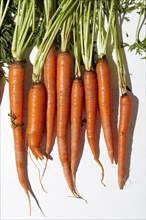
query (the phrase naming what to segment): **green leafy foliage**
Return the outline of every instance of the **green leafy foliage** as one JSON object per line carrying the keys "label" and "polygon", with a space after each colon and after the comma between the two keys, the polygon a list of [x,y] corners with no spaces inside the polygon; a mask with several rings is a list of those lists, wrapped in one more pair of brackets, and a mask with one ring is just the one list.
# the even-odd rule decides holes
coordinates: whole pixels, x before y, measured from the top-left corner
{"label": "green leafy foliage", "polygon": [[14,30],[14,20],[16,15],[17,7],[18,0],[13,0],[12,2],[11,0],[8,8],[4,19],[0,30],[1,34],[0,35],[0,64],[1,66],[6,65],[4,64],[10,65],[10,64],[12,60],[11,47],[12,41]]}

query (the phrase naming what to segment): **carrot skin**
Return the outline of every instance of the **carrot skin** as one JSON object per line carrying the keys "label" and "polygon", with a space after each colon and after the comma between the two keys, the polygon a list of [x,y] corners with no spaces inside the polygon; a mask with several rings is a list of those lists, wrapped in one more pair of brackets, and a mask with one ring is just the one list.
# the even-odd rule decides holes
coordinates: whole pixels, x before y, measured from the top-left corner
{"label": "carrot skin", "polygon": [[75,176],[77,168],[79,153],[79,147],[81,131],[82,117],[83,106],[84,100],[84,85],[82,80],[80,79],[75,79],[72,84],[71,95],[71,167],[72,175]]}
{"label": "carrot skin", "polygon": [[19,181],[25,192],[28,198],[30,205],[30,197],[28,191],[29,189],[28,184],[28,179],[26,176],[26,157],[27,153],[24,142],[24,136],[23,129],[21,125],[23,124],[24,108],[24,90],[25,70],[24,68],[20,63],[16,62],[10,66],[9,73],[9,89],[10,109],[11,113],[15,118],[14,123],[19,126],[13,127],[14,147],[15,151],[15,155],[16,165]]}
{"label": "carrot skin", "polygon": [[107,148],[109,157],[111,161],[111,163],[113,163],[114,157],[114,151],[113,134],[112,130],[111,113],[111,89],[110,74],[110,70],[109,65],[106,59],[107,58],[100,58],[96,65],[96,69],[98,85],[98,98],[100,114],[101,119],[101,123],[103,130],[103,132]]}
{"label": "carrot skin", "polygon": [[91,71],[86,71],[84,74],[84,81],[85,97],[86,115],[86,119],[87,137],[88,141],[93,155],[94,159],[98,164],[100,167],[102,171],[102,175],[101,182],[103,181],[104,175],[104,169],[101,163],[98,158],[99,156],[98,145],[97,147],[96,140],[96,124],[97,114],[98,94],[98,90],[96,73],[95,73]]}
{"label": "carrot skin", "polygon": [[90,147],[93,155],[96,160],[98,157],[98,152],[96,144],[95,134],[96,128],[97,110],[97,97],[98,91],[96,74],[93,72],[85,72],[84,75],[84,81],[85,97],[86,115],[86,120],[87,136]]}
{"label": "carrot skin", "polygon": [[46,92],[44,84],[40,83],[36,84],[33,84],[30,88],[28,96],[28,118],[27,131],[26,129],[27,135],[27,142],[32,152],[36,158],[44,159],[43,153],[41,152],[40,147],[42,137],[44,128],[45,121],[46,105]]}
{"label": "carrot skin", "polygon": [[126,151],[128,134],[128,130],[130,121],[132,104],[131,96],[127,95],[122,95],[120,98],[120,117],[119,121],[118,138],[118,180],[119,188],[122,189],[124,185],[125,181],[126,173]]}
{"label": "carrot skin", "polygon": [[56,110],[56,79],[57,63],[57,59],[55,50],[55,46],[52,46],[46,58],[44,65],[44,82],[46,89],[47,95],[46,114],[46,153],[49,157],[50,152],[51,154],[52,147],[51,147],[53,136],[55,122]]}
{"label": "carrot skin", "polygon": [[68,185],[72,193],[74,192],[74,188],[73,183],[71,171],[68,154],[67,137],[67,132],[69,117],[70,113],[71,93],[71,81],[72,63],[72,59],[71,55],[67,52],[61,52],[58,54],[57,61],[57,136],[58,150],[60,159],[63,169],[64,175],[66,179]]}

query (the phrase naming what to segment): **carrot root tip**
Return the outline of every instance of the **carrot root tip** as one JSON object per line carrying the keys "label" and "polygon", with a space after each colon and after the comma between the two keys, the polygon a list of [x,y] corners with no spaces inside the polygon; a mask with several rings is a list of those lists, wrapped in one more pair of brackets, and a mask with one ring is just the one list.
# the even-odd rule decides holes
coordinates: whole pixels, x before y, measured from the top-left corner
{"label": "carrot root tip", "polygon": [[120,178],[118,181],[119,189],[123,189],[125,182],[125,178]]}

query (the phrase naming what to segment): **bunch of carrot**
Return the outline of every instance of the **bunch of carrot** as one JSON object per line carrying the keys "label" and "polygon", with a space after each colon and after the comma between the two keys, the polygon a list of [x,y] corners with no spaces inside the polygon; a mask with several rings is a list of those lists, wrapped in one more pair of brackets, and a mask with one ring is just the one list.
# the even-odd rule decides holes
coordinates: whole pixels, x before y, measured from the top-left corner
{"label": "bunch of carrot", "polygon": [[[26,193],[30,203],[29,191],[38,202],[31,188],[27,175],[26,163],[27,149],[23,143],[26,136],[28,146],[36,159],[42,160],[46,157],[46,163],[45,170],[51,152],[53,148],[53,136],[56,119],[58,151],[64,174],[66,180],[69,188],[75,197],[82,198],[78,192],[76,185],[76,174],[78,165],[83,106],[85,100],[87,138],[94,158],[102,170],[101,181],[103,181],[104,175],[104,169],[102,164],[99,159],[99,147],[96,142],[96,134],[97,112],[98,104],[100,113],[102,127],[109,157],[112,164],[115,159],[111,115],[111,107],[112,103],[111,96],[110,68],[106,56],[106,50],[110,29],[115,42],[120,86],[122,93],[120,100],[120,116],[118,134],[118,175],[119,187],[122,188],[124,184],[126,172],[125,166],[126,162],[126,146],[128,135],[128,127],[130,119],[131,109],[131,96],[127,94],[122,55],[119,40],[118,26],[115,9],[115,0],[109,1],[108,27],[106,35],[104,34],[103,13],[103,0],[97,1],[62,0],[58,8],[56,1],[52,0],[48,1],[44,0],[44,11],[45,33],[42,38],[33,65],[32,84],[29,90],[28,97],[28,112],[26,134],[25,136],[23,128],[24,120],[24,90],[25,70],[22,61],[22,56],[34,34],[35,24],[35,0],[27,1],[23,1],[19,0],[15,30],[12,45],[12,53],[14,60],[9,70],[10,117],[13,131],[15,148],[16,164],[19,180]],[[99,58],[94,66],[93,60],[94,52],[94,43],[97,33],[98,50]],[[61,46],[57,56],[55,46],[57,33],[61,30]],[[41,142],[45,126],[46,128],[46,144],[45,149],[41,149]],[[69,145],[67,141],[67,133],[69,121],[71,125],[71,131],[70,152]],[[73,36],[73,49],[75,64],[73,82],[72,77],[74,60],[70,49]],[[82,61],[84,71],[81,71],[81,65]]]}

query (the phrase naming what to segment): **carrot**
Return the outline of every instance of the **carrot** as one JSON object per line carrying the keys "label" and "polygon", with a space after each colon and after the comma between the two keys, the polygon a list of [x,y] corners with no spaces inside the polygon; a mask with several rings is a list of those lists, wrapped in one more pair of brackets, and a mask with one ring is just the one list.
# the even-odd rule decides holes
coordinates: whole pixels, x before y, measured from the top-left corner
{"label": "carrot", "polygon": [[98,163],[102,170],[102,179],[103,181],[104,174],[104,170],[102,165],[98,158],[98,150],[97,150],[95,134],[96,130],[96,122],[97,108],[98,96],[97,98],[98,93],[97,80],[96,75],[94,72],[90,71],[86,71],[84,74],[84,81],[85,97],[86,115],[86,120],[87,136],[90,147],[95,160]]}
{"label": "carrot", "polygon": [[49,51],[44,64],[44,83],[46,88],[47,94],[47,98],[46,117],[46,154],[49,155],[52,149],[52,145],[51,147],[53,136],[54,126],[55,122],[56,110],[56,76],[57,62],[55,50],[55,46],[52,46],[50,50]]}
{"label": "carrot", "polygon": [[120,117],[119,122],[118,139],[118,180],[119,188],[122,189],[125,182],[126,172],[126,147],[127,143],[128,129],[130,121],[131,111],[132,103],[131,96],[130,96],[126,93],[120,97]]}
{"label": "carrot", "polygon": [[44,128],[45,121],[46,103],[46,92],[44,84],[40,83],[35,83],[37,84],[32,84],[32,86],[30,88],[28,98],[28,121],[26,133],[27,133],[27,142],[32,152],[36,158],[44,159],[43,153],[41,151],[40,146]]}
{"label": "carrot", "polygon": [[81,78],[75,78],[72,84],[71,95],[71,169],[74,181],[77,168],[79,151],[79,147],[81,131],[82,118],[82,114],[84,98],[84,86],[83,82]]}
{"label": "carrot", "polygon": [[25,155],[26,157],[26,150],[24,142],[24,137],[22,125],[23,125],[23,120],[24,100],[24,86],[25,70],[23,66],[18,62],[14,62],[16,63],[11,64],[9,71],[9,90],[10,106],[10,110],[12,112],[8,115],[11,117],[11,123],[13,130],[14,141],[15,155],[16,165],[19,181],[23,188],[28,198],[29,202],[29,207],[30,205],[30,197],[28,191],[28,181],[27,179],[25,170],[26,164]]}
{"label": "carrot", "polygon": [[111,115],[111,91],[110,74],[110,70],[109,65],[106,59],[107,58],[100,58],[97,63],[96,65],[96,69],[98,85],[98,95],[99,107],[100,111],[101,123],[103,130],[105,140],[109,156],[112,163],[113,163],[114,157],[114,147],[112,130]]}
{"label": "carrot", "polygon": [[72,193],[74,194],[74,189],[71,171],[69,159],[68,155],[67,136],[67,131],[69,118],[70,112],[71,92],[71,82],[72,62],[72,58],[69,52],[61,52],[58,54],[57,61],[57,137],[58,149],[60,160],[62,165],[65,178]]}

